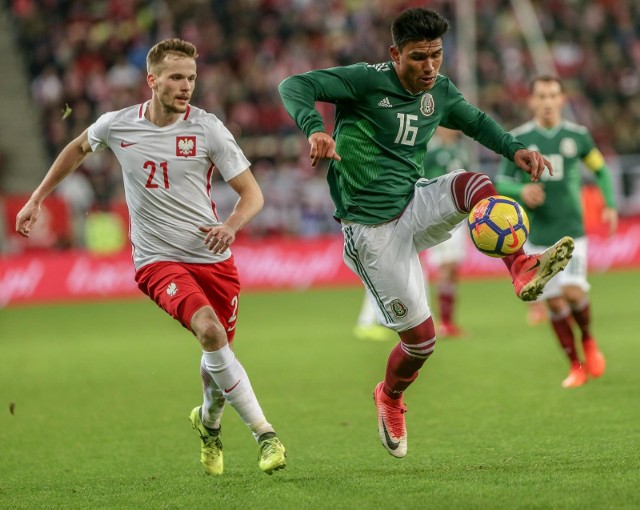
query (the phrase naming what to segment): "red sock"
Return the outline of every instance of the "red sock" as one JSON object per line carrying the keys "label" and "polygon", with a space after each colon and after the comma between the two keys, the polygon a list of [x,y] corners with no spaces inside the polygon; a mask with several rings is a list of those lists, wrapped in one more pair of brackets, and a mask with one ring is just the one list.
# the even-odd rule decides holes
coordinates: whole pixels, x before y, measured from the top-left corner
{"label": "red sock", "polygon": [[430,316],[425,322],[407,331],[400,333],[401,342],[392,349],[388,360],[383,390],[386,395],[393,399],[398,399],[406,389],[417,377],[420,369],[433,351],[435,344],[435,330],[433,320]]}
{"label": "red sock", "polygon": [[441,322],[452,323],[453,321],[453,313],[456,297],[455,285],[442,285],[438,287],[438,297],[440,316]]}
{"label": "red sock", "polygon": [[457,175],[452,182],[452,191],[455,204],[457,209],[462,212],[469,213],[475,204],[484,199],[498,194],[496,189],[489,177],[485,174],[470,172],[464,172]]}
{"label": "red sock", "polygon": [[[458,174],[452,184],[452,191],[457,209],[463,212],[470,212],[474,205],[483,199],[488,197],[498,195],[497,191],[487,175],[479,173],[468,172]],[[511,268],[516,259],[521,255],[525,255],[524,250],[521,249],[517,252],[502,259],[510,273]]]}
{"label": "red sock", "polygon": [[582,335],[582,341],[586,340],[587,338],[591,338],[590,325],[590,303],[586,297],[581,303],[571,307],[573,317],[576,323],[579,327],[581,331]]}
{"label": "red sock", "polygon": [[574,336],[569,318],[570,313],[568,310],[566,313],[562,313],[558,315],[552,314],[551,319],[551,324],[555,332],[559,342],[563,350],[572,363],[579,361],[577,352],[576,350]]}

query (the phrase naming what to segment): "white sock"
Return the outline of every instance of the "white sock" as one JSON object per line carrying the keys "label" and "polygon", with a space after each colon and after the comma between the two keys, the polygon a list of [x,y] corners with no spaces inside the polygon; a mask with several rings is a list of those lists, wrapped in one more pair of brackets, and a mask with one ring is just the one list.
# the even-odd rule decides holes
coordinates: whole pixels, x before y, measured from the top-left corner
{"label": "white sock", "polygon": [[203,403],[201,415],[201,419],[204,425],[208,428],[215,429],[219,429],[221,425],[221,420],[226,401],[221,389],[217,386],[212,377],[207,370],[205,365],[204,356],[202,357],[200,370],[203,387]]}
{"label": "white sock", "polygon": [[238,413],[247,426],[251,429],[256,439],[266,432],[274,432],[273,428],[267,421],[257,400],[246,372],[229,346],[225,345],[222,349],[211,352],[203,352],[202,362],[207,371],[228,402]]}

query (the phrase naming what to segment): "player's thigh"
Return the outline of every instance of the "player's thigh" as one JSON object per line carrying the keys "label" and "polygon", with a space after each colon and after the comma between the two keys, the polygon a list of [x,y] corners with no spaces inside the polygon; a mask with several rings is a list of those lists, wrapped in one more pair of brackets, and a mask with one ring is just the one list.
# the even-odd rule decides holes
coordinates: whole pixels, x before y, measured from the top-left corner
{"label": "player's thigh", "polygon": [[174,262],[155,262],[142,267],[136,273],[135,278],[141,291],[151,298],[157,305],[179,322],[186,328],[191,331],[191,319],[194,313],[204,306],[211,305],[204,291],[186,264]]}
{"label": "player's thigh", "polygon": [[466,218],[467,214],[461,212],[456,208],[452,191],[452,182],[459,172],[453,172],[431,180],[425,179],[418,180],[415,186],[414,198],[411,204],[411,216],[404,219],[411,221],[414,234],[414,241],[419,251],[435,246],[451,237],[451,233]]}
{"label": "player's thigh", "polygon": [[343,258],[346,265],[362,280],[379,322],[396,331],[404,331],[423,322],[431,315],[428,305],[423,274],[418,254],[411,240],[412,232],[403,229],[398,220],[374,227],[355,224],[343,225],[343,232],[345,239]]}
{"label": "player's thigh", "polygon": [[213,264],[194,264],[190,266],[190,270],[203,290],[208,302],[213,308],[219,320],[227,332],[228,340],[233,341],[239,308],[240,285],[236,266],[232,256],[225,261]]}

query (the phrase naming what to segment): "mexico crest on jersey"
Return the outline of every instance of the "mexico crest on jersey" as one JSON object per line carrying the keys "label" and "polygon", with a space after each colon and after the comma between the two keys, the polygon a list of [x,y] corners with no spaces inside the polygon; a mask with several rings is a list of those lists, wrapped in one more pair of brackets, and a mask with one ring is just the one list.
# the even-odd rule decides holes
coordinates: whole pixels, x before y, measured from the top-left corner
{"label": "mexico crest on jersey", "polygon": [[424,93],[421,99],[420,110],[424,116],[430,116],[434,113],[435,107],[434,99],[431,94],[427,93]]}
{"label": "mexico crest on jersey", "polygon": [[176,136],[176,155],[183,157],[196,156],[196,136]]}

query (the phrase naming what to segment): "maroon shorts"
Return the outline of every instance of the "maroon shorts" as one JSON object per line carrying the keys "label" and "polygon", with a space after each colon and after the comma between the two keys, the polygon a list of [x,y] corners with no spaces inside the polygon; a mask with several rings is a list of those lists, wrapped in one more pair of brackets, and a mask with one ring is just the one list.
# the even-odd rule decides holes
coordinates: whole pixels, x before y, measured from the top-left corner
{"label": "maroon shorts", "polygon": [[194,313],[204,306],[211,306],[227,332],[229,342],[233,341],[238,310],[240,286],[237,271],[233,256],[223,262],[212,264],[198,264],[174,262],[158,262],[145,265],[136,272],[135,279],[140,289],[170,315],[191,331],[191,319]]}

